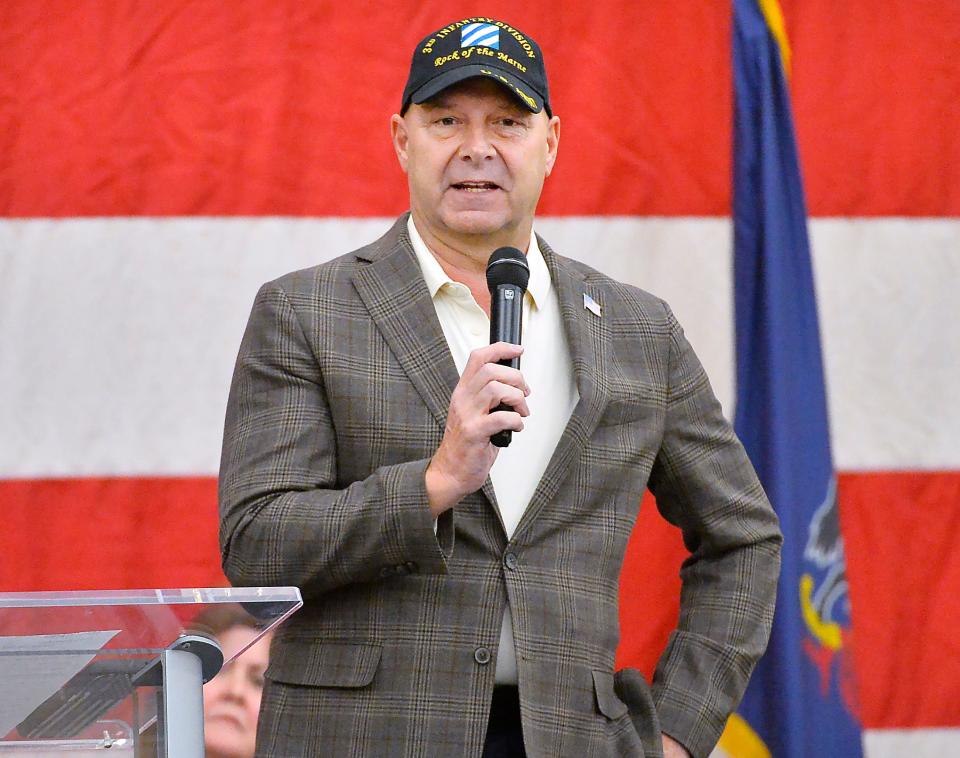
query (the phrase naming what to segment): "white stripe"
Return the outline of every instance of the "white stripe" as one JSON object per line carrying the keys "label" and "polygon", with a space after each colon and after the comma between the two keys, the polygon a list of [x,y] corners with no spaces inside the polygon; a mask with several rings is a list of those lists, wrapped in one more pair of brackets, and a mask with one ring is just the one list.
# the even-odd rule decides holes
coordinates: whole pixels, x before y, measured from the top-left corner
{"label": "white stripe", "polygon": [[[954,728],[918,729],[873,729],[864,731],[862,739],[864,758],[926,758],[943,758],[947,756],[960,756],[960,729]],[[710,758],[740,758],[717,747],[710,753]]]}
{"label": "white stripe", "polygon": [[888,218],[867,220],[821,219],[810,224],[830,399],[835,456],[838,467],[846,470],[960,468],[960,249],[960,219],[921,219]]}
{"label": "white stripe", "polygon": [[[233,362],[252,299],[259,284],[286,271],[324,261],[376,238],[393,219],[123,218],[118,219],[0,220],[0,477],[216,473],[224,406]],[[960,380],[960,303],[955,289],[960,278],[960,219],[825,219],[811,223],[831,402],[835,456],[839,469],[960,469],[960,404],[955,399]],[[614,276],[654,292],[671,303],[703,361],[726,410],[732,410],[733,370],[729,220],[716,218],[589,218],[540,219],[537,229],[559,252],[575,256]]]}
{"label": "white stripe", "polygon": [[4,420],[0,446],[0,476],[182,474],[211,474],[217,471],[226,395],[239,342],[258,285],[285,272],[334,257],[378,236],[389,227],[391,220],[337,220],[141,218],[8,221],[0,223],[0,416]]}
{"label": "white stripe", "polygon": [[[835,464],[840,470],[960,469],[960,352],[960,218],[873,218],[869,219],[814,219],[810,225],[828,386]],[[543,219],[538,228],[563,251],[568,251],[617,278],[656,293],[672,305],[702,361],[729,416],[735,394],[733,346],[731,232],[729,220],[680,218]]]}
{"label": "white stripe", "polygon": [[[712,385],[729,416],[733,409],[734,385],[732,298],[730,262],[731,228],[728,220],[720,218],[691,218],[569,217],[538,220],[537,231],[560,253],[578,259],[621,281],[636,285],[666,300],[677,315],[708,372]],[[605,310],[604,317],[613,315]]]}
{"label": "white stripe", "polygon": [[907,755],[911,758],[944,758],[948,756],[960,756],[960,728],[929,728],[927,729],[881,729],[869,730],[864,733],[863,740],[865,758],[902,758]]}
{"label": "white stripe", "polygon": [[499,30],[495,26],[484,24],[478,24],[474,27],[468,27],[464,29],[461,40],[461,47],[475,45],[480,38],[486,39],[492,37],[497,36]]}

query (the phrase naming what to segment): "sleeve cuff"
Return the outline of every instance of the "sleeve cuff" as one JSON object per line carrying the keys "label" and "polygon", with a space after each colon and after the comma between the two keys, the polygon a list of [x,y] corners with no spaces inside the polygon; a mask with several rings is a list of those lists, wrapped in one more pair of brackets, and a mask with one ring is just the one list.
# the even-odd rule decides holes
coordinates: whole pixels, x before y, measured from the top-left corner
{"label": "sleeve cuff", "polygon": [[[714,748],[725,726],[728,716],[738,704],[749,675],[748,666],[734,648],[721,645],[706,637],[677,629],[671,636],[669,644],[658,664],[652,689],[658,715],[663,731],[685,746],[694,758],[706,758]],[[710,682],[714,685],[706,688],[703,682]]]}
{"label": "sleeve cuff", "polygon": [[381,470],[381,491],[386,493],[387,516],[384,538],[387,562],[407,568],[405,573],[443,574],[447,572],[447,560],[452,554],[454,542],[453,509],[444,512],[438,519],[434,519],[429,508],[425,484],[425,471],[430,459],[391,466]]}

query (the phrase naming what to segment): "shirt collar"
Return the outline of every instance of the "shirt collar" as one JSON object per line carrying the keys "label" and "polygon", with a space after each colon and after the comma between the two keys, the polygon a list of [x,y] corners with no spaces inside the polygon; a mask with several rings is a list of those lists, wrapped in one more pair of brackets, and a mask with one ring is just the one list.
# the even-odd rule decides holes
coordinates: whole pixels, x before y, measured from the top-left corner
{"label": "shirt collar", "polygon": [[[429,249],[416,228],[411,214],[407,220],[407,228],[413,249],[431,297],[435,298],[439,290],[446,284],[455,283],[444,271],[435,257]],[[541,308],[545,302],[551,287],[550,276],[535,234],[531,229],[531,237],[526,256],[530,274],[527,291],[535,307]]]}

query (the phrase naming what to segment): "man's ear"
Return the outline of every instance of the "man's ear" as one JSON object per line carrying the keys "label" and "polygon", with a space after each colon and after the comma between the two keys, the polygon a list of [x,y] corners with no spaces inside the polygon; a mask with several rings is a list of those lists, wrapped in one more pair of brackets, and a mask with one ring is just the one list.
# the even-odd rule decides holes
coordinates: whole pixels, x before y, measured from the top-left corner
{"label": "man's ear", "polygon": [[406,173],[407,169],[407,159],[408,135],[405,120],[398,114],[392,114],[390,121],[391,137],[396,154],[402,170]]}
{"label": "man's ear", "polygon": [[557,156],[560,134],[560,121],[559,117],[555,115],[548,121],[547,142],[547,148],[548,150],[545,167],[545,176],[550,176]]}

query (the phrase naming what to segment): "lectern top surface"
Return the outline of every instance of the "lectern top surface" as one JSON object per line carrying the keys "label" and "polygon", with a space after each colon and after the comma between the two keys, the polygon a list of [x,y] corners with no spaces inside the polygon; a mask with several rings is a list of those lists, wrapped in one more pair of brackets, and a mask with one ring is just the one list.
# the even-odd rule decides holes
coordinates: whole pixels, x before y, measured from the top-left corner
{"label": "lectern top surface", "polygon": [[197,647],[196,637],[202,649],[230,626],[243,625],[257,632],[247,645],[224,663],[228,663],[303,605],[299,590],[291,587],[207,588],[22,593],[0,593],[0,757],[12,749],[25,756],[34,745],[45,754],[90,743],[103,750],[130,744],[124,734],[134,739],[155,721],[156,705],[143,673],[165,650]]}

